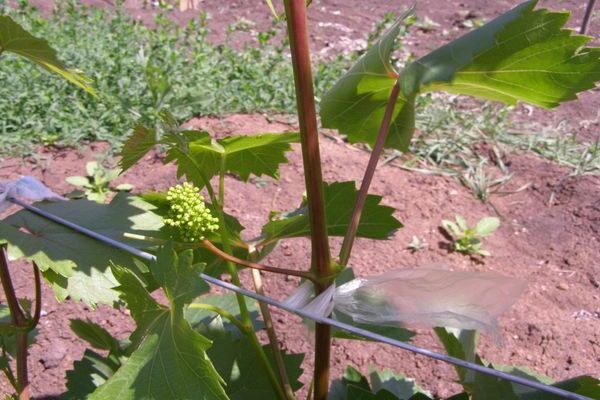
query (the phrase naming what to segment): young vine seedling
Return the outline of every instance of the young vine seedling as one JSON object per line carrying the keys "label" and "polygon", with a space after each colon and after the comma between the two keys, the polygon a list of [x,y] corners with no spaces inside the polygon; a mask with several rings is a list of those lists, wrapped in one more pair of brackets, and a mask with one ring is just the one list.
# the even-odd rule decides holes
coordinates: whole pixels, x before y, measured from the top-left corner
{"label": "young vine seedling", "polygon": [[484,217],[473,227],[469,227],[466,220],[463,216],[456,214],[454,222],[449,220],[442,220],[442,226],[447,233],[454,239],[451,245],[453,250],[463,254],[472,255],[480,255],[486,257],[491,256],[490,252],[482,248],[482,238],[490,235],[494,233],[500,225],[500,219],[495,217]]}

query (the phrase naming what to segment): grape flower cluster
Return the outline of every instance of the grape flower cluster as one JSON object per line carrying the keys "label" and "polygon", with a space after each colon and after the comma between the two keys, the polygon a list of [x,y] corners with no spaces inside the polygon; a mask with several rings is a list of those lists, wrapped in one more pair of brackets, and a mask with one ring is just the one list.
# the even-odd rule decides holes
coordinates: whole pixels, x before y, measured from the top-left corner
{"label": "grape flower cluster", "polygon": [[218,222],[218,218],[212,216],[211,212],[205,205],[203,196],[198,193],[200,189],[186,182],[181,185],[176,185],[168,190],[166,199],[169,203],[169,210],[164,220],[164,224],[177,232],[181,240],[189,243],[197,241],[203,240],[206,233],[216,231],[219,227]]}

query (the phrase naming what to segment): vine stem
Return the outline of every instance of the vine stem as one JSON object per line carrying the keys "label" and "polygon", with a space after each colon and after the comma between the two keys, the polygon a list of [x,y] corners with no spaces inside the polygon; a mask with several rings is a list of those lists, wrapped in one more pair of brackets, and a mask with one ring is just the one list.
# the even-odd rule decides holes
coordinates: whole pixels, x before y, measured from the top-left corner
{"label": "vine stem", "polygon": [[[285,394],[287,400],[295,400],[296,398],[291,387],[280,348],[278,343],[277,336],[270,311],[268,305],[259,301],[259,305],[267,333],[280,380],[282,384]],[[251,271],[256,292],[261,295],[265,295],[263,288],[262,278],[259,270],[254,269]]]}
{"label": "vine stem", "polygon": [[[223,260],[231,262],[240,266],[246,267],[251,269],[280,274],[300,277],[311,281],[317,283],[317,278],[309,271],[302,271],[276,267],[266,265],[251,261],[241,259],[223,251],[208,240],[204,239],[199,244],[204,248],[208,250]],[[167,240],[126,232],[122,235],[128,239],[143,240],[161,245],[167,243]],[[196,247],[195,243],[192,247]]]}
{"label": "vine stem", "polygon": [[[236,297],[240,311],[240,315],[243,323],[247,328],[247,336],[255,350],[259,359],[265,370],[269,380],[273,388],[280,399],[285,400],[285,395],[281,384],[279,381],[253,328],[252,322],[244,296],[236,292]],[[226,165],[226,156],[222,154],[219,174],[218,203],[219,223],[222,243],[225,254],[232,254],[229,235],[227,231],[224,208],[224,193]],[[241,283],[235,266],[232,261],[226,261],[227,265],[232,281],[236,286],[241,287]]]}
{"label": "vine stem", "polygon": [[16,337],[17,346],[16,349],[16,357],[17,375],[16,379],[18,395],[20,400],[27,400],[30,398],[27,360],[28,354],[27,343],[27,339],[29,331],[28,327],[29,323],[18,301],[11,278],[8,263],[5,246],[1,246],[0,251],[0,278],[10,312],[12,323],[17,328]]}
{"label": "vine stem", "polygon": [[386,107],[383,119],[381,123],[375,145],[371,153],[369,161],[362,180],[361,185],[351,217],[349,225],[342,243],[339,255],[339,263],[344,266],[348,263],[356,236],[361,216],[377,165],[381,155],[388,135],[393,113],[400,91],[400,87],[397,81],[391,92]]}
{"label": "vine stem", "polygon": [[37,264],[33,261],[34,281],[35,295],[34,312],[31,320],[28,324],[31,329],[34,329],[38,325],[41,315],[42,302],[41,281],[41,275],[40,270]]}
{"label": "vine stem", "polygon": [[[323,194],[323,184],[314,93],[311,66],[306,8],[305,0],[284,0],[294,76],[297,105],[307,197],[311,236],[311,268],[319,280],[316,287],[319,294],[331,283],[332,273],[328,236]],[[315,334],[315,366],[314,371],[315,393],[314,400],[326,400],[329,386],[329,365],[331,346],[331,331],[329,326],[322,324],[317,324]]]}
{"label": "vine stem", "polygon": [[310,280],[315,283],[318,282],[315,276],[308,271],[301,271],[269,266],[246,260],[240,259],[228,253],[221,250],[205,238],[201,243],[203,247],[224,260],[249,268],[253,270],[269,272],[286,275],[296,276]]}
{"label": "vine stem", "polygon": [[588,2],[583,19],[581,27],[579,33],[582,34],[586,34],[588,29],[591,18],[596,1],[597,0],[588,0]]}

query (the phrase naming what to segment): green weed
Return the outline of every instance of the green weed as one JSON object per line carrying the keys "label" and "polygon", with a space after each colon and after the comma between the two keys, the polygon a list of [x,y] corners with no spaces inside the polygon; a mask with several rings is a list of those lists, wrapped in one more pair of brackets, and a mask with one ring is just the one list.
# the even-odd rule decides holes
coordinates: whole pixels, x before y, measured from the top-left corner
{"label": "green weed", "polygon": [[[118,145],[140,119],[146,124],[155,125],[160,109],[169,110],[180,123],[194,116],[240,112],[269,112],[292,113],[295,107],[292,73],[285,50],[285,42],[275,43],[273,32],[263,32],[240,49],[227,42],[216,46],[207,40],[206,14],[182,28],[162,14],[157,15],[153,29],[133,20],[119,9],[114,12],[96,8],[88,8],[76,2],[61,1],[49,19],[45,19],[35,9],[24,4],[18,9],[12,9],[0,2],[0,12],[12,17],[34,35],[49,38],[61,58],[76,66],[92,78],[101,95],[97,100],[64,81],[17,57],[3,54],[0,66],[0,115],[0,146],[3,156],[28,154],[35,150],[35,144],[77,145],[88,140],[102,140]],[[315,65],[316,94],[321,93],[333,84],[351,61],[340,56]],[[230,29],[244,29],[239,23]]]}
{"label": "green weed", "polygon": [[86,164],[86,176],[70,176],[66,178],[66,182],[83,190],[76,190],[68,195],[69,198],[80,198],[85,197],[89,200],[104,204],[111,192],[129,191],[134,187],[130,184],[126,183],[118,185],[114,188],[109,184],[118,177],[120,173],[120,169],[105,169],[100,162],[92,161]]}
{"label": "green weed", "polygon": [[446,220],[442,220],[442,228],[451,236],[453,240],[451,244],[453,250],[463,254],[472,255],[491,256],[490,252],[482,248],[482,238],[491,235],[500,226],[500,220],[495,217],[487,217],[483,218],[473,227],[469,227],[464,217],[460,215],[455,215],[455,221]]}

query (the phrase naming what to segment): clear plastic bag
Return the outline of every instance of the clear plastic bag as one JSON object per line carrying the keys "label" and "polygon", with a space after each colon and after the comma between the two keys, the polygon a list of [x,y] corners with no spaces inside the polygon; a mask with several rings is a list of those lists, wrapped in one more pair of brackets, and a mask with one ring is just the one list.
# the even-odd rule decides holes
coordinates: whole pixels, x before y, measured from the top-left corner
{"label": "clear plastic bag", "polygon": [[320,316],[330,315],[332,309],[344,313],[357,322],[375,325],[442,327],[461,329],[472,329],[487,332],[499,341],[497,318],[513,304],[526,288],[526,283],[517,279],[490,272],[455,271],[436,269],[418,268],[420,269],[398,269],[373,277],[355,279],[336,288],[328,290],[311,300],[311,292],[305,284],[293,295],[295,304],[301,307],[308,312],[321,312]]}
{"label": "clear plastic bag", "polygon": [[35,178],[30,176],[21,176],[18,180],[12,181],[0,182],[0,212],[8,208],[11,204],[8,200],[12,198],[20,198],[35,201],[49,200],[54,201],[63,201],[67,199],[54,193],[42,183]]}

